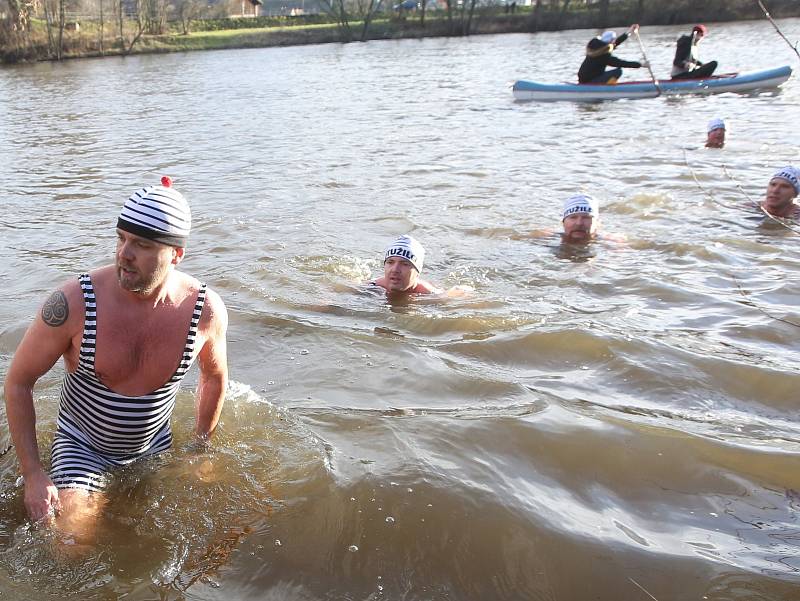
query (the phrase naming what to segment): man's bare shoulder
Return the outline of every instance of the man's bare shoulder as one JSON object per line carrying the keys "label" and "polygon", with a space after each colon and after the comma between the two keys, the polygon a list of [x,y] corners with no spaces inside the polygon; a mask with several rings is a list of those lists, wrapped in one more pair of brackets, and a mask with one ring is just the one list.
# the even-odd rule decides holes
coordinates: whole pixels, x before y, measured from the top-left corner
{"label": "man's bare shoulder", "polygon": [[[206,286],[205,298],[199,324],[200,330],[205,330],[222,327],[224,329],[227,325],[227,310],[220,296],[210,286]],[[185,300],[194,303],[202,285],[198,279],[184,272],[175,270],[171,275],[172,280],[170,285],[173,298],[182,304]]]}
{"label": "man's bare shoulder", "polygon": [[206,297],[199,326],[203,330],[215,330],[224,332],[227,329],[228,319],[227,309],[221,297],[212,289],[209,286],[206,291]]}
{"label": "man's bare shoulder", "polygon": [[52,328],[63,328],[70,331],[84,327],[85,305],[83,298],[83,294],[78,277],[73,277],[66,281],[59,287],[51,292],[44,301],[40,309],[38,317],[43,324]]}
{"label": "man's bare shoulder", "polygon": [[108,265],[92,270],[88,274],[92,284],[92,288],[96,291],[101,291],[109,287],[118,285],[118,280],[114,264]]}

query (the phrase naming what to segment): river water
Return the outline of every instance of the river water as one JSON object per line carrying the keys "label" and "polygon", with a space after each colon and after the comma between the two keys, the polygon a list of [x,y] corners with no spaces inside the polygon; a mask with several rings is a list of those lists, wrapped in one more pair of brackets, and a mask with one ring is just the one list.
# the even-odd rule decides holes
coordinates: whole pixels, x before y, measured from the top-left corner
{"label": "river water", "polygon": [[[16,66],[0,69],[0,177],[4,183],[0,261],[0,375],[4,375],[28,322],[58,283],[113,259],[115,219],[131,191],[168,174],[193,205],[194,229],[183,269],[210,284],[228,305],[230,388],[212,450],[192,446],[194,369],[181,393],[174,418],[175,450],[119,474],[100,524],[101,541],[78,560],[61,554],[53,534],[26,521],[13,450],[0,459],[0,596],[19,599],[299,599],[783,600],[800,597],[800,426],[798,422],[799,232],[765,220],[750,205],[779,166],[799,163],[800,80],[795,76],[777,92],[590,104],[513,102],[510,86],[515,79],[572,80],[590,31],[191,53]],[[397,235],[409,231],[428,249],[424,277],[442,286],[469,285],[476,290],[466,297],[390,303],[364,285],[381,270],[381,251]],[[712,25],[702,56],[719,60],[721,72],[799,64],[767,21]],[[578,190],[600,198],[603,231],[612,235],[580,250],[561,247],[557,235],[532,236],[533,231],[558,228],[561,201]],[[36,393],[40,447],[49,450],[63,369],[60,364],[39,381]],[[689,27],[644,28],[641,35],[657,74],[666,75],[677,36]],[[706,122],[717,115],[728,121],[728,145],[722,150],[703,149]],[[779,22],[790,39],[800,39],[800,19]],[[631,39],[617,54],[638,59],[639,48]]]}

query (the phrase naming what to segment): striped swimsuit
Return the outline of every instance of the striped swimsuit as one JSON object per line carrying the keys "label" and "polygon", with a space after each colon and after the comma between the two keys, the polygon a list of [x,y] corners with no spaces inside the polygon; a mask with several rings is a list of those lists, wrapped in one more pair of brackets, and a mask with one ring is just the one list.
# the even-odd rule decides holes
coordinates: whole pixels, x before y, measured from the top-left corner
{"label": "striped swimsuit", "polygon": [[58,488],[78,488],[96,492],[103,490],[107,483],[107,474],[113,468],[129,464],[137,459],[167,450],[172,444],[170,421],[180,383],[193,361],[197,328],[205,300],[206,284],[200,285],[181,362],[174,374],[163,386],[149,394],[137,397],[121,395],[112,391],[99,380],[95,371],[96,325],[97,307],[92,283],[89,274],[82,274],[79,278],[85,304],[85,319],[78,366],[74,373],[66,373],[61,391],[57,430],[52,448],[51,467],[51,479]]}

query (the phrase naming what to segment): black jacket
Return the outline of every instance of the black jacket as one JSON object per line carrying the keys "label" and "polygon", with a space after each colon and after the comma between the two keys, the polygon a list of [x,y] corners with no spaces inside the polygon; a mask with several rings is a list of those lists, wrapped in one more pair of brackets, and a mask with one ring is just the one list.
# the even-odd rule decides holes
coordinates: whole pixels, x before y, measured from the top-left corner
{"label": "black jacket", "polygon": [[673,62],[673,66],[679,68],[684,71],[688,71],[697,66],[702,66],[703,64],[696,56],[696,51],[694,47],[694,36],[686,34],[681,36],[677,41],[676,52]]}
{"label": "black jacket", "polygon": [[594,38],[587,44],[587,55],[582,64],[578,73],[578,81],[581,83],[586,83],[591,81],[605,72],[607,66],[615,67],[638,68],[642,66],[641,63],[634,61],[626,61],[616,57],[611,54],[613,50],[627,39],[628,34],[624,33],[618,37],[612,45],[611,51],[597,55],[596,53],[608,45],[598,38]]}

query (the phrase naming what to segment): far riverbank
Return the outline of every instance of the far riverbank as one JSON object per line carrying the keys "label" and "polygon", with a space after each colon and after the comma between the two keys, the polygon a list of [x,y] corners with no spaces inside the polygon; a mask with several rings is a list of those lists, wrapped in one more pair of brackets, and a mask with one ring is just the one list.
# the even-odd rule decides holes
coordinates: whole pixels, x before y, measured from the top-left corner
{"label": "far riverbank", "polygon": [[[0,39],[0,63],[140,54],[333,43],[389,39],[437,37],[602,28],[608,26],[620,27],[635,22],[645,25],[667,25],[710,21],[717,22],[762,19],[766,17],[758,2],[711,0],[705,3],[663,2],[656,0],[630,0],[611,4],[561,1],[518,8],[516,4],[481,7],[465,3],[451,10],[408,11],[403,14],[366,13],[358,19],[347,13],[301,17],[262,17],[251,19],[188,20],[165,22],[159,27],[163,33],[147,34],[141,18],[134,22],[124,20],[111,24],[89,19],[64,24],[54,31],[56,24],[31,19],[25,31],[7,31]],[[771,0],[769,10],[774,18],[800,16],[797,0]]]}

